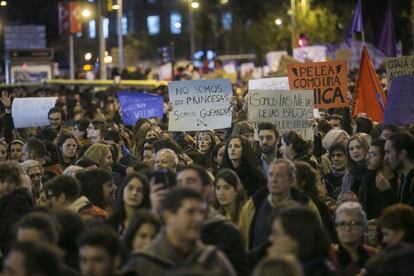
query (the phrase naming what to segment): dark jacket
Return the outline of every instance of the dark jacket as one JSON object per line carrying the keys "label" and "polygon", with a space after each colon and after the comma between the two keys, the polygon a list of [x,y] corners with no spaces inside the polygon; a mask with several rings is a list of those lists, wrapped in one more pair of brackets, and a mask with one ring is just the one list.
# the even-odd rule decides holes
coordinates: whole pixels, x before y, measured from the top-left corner
{"label": "dark jacket", "polygon": [[215,211],[210,211],[207,219],[204,223],[201,230],[201,240],[204,244],[216,246],[224,253],[231,263],[239,276],[248,275],[248,268],[247,257],[244,250],[242,236],[237,226]]}
{"label": "dark jacket", "polygon": [[256,168],[258,169],[252,170],[248,169],[246,165],[242,163],[237,169],[233,169],[239,177],[244,188],[244,189],[248,195],[249,196],[251,196],[259,189],[266,185],[266,180],[263,175],[263,174],[260,169]]}
{"label": "dark jacket", "polygon": [[[165,233],[161,233],[150,247],[146,250],[136,252],[130,259],[124,267],[124,271],[136,271],[140,275],[149,275],[147,276],[156,275],[166,275],[166,272],[170,272],[176,268],[193,265],[201,254],[206,250],[206,245],[199,241],[195,243],[192,252],[186,256],[181,255],[171,244],[166,237]],[[232,276],[236,274],[231,265],[223,253],[219,250],[217,250],[207,269],[215,274],[212,275]]]}
{"label": "dark jacket", "polygon": [[11,193],[0,198],[0,246],[1,252],[5,255],[9,251],[11,244],[14,239],[16,230],[16,223],[26,214],[34,207],[34,201],[31,194],[27,188],[23,187],[19,187]]}
{"label": "dark jacket", "polygon": [[365,213],[366,211],[367,219],[369,220],[378,218],[381,214],[382,210],[386,207],[391,205],[397,202],[397,197],[396,197],[398,181],[398,177],[395,177],[390,180],[391,188],[387,190],[383,191],[378,190],[375,179],[376,177],[376,171],[370,171],[364,179],[359,191],[358,197],[362,206],[363,206]]}

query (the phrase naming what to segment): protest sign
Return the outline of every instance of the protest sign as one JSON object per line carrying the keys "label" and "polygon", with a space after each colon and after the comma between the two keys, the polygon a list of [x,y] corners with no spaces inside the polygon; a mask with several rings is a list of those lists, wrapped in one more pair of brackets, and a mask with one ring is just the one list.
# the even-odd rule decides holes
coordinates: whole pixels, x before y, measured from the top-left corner
{"label": "protest sign", "polygon": [[285,55],[288,55],[287,51],[274,51],[266,53],[266,61],[272,72],[274,72],[278,71],[281,58]]}
{"label": "protest sign", "polygon": [[410,124],[414,123],[414,95],[413,91],[414,83],[414,75],[408,75],[395,78],[392,83],[384,113],[384,125],[397,124]]}
{"label": "protest sign", "polygon": [[167,63],[165,64],[160,66],[159,69],[158,76],[159,74],[159,80],[172,80],[172,63]]}
{"label": "protest sign", "polygon": [[308,62],[312,61],[315,62],[319,62],[326,61],[327,53],[326,55],[327,48],[326,46],[320,45],[313,45],[315,46],[310,46],[294,48],[293,51],[293,58],[300,61],[301,62]]}
{"label": "protest sign", "polygon": [[14,124],[16,128],[36,127],[40,127],[49,125],[48,117],[48,113],[51,108],[54,107],[57,99],[57,97],[44,97],[32,98],[15,98],[13,102],[12,109],[12,113]]}
{"label": "protest sign", "polygon": [[395,57],[387,58],[385,59],[387,76],[388,84],[388,88],[390,89],[392,81],[396,78],[400,76],[409,75],[414,75],[414,56],[405,56],[401,57]]}
{"label": "protest sign", "polygon": [[240,66],[240,73],[241,77],[243,77],[250,73],[251,71],[252,73],[255,68],[255,66],[253,62],[248,62],[250,63],[242,63]]}
{"label": "protest sign", "polygon": [[174,82],[170,82],[168,86],[170,103],[173,109],[169,112],[169,131],[196,131],[226,128],[231,127],[232,113],[231,103],[233,94],[231,84],[228,79],[216,79],[212,80],[182,81]]}
{"label": "protest sign", "polygon": [[314,135],[312,126],[313,122],[314,100],[311,91],[301,90],[294,91],[288,90],[251,90],[247,96],[248,98],[248,119],[255,127],[257,129],[260,122],[274,122],[281,134],[291,131],[295,131],[307,140],[313,140]]}
{"label": "protest sign", "polygon": [[141,118],[149,118],[153,117],[162,118],[163,114],[163,97],[158,95],[154,95],[138,92],[133,92],[123,91],[121,92],[117,92],[118,99],[121,106],[121,114],[124,124],[129,125],[135,125],[136,121]]}
{"label": "protest sign", "polygon": [[314,90],[314,98],[315,108],[323,108],[348,107],[347,86],[347,61],[329,61],[331,62],[303,63],[289,64],[288,68],[289,88],[295,90]]}
{"label": "protest sign", "polygon": [[289,86],[288,79],[287,77],[281,77],[277,78],[269,78],[257,79],[249,80],[248,85],[248,90],[289,90]]}
{"label": "protest sign", "polygon": [[225,64],[224,63],[223,68],[224,72],[230,74],[237,74],[237,71],[236,64],[233,62]]}

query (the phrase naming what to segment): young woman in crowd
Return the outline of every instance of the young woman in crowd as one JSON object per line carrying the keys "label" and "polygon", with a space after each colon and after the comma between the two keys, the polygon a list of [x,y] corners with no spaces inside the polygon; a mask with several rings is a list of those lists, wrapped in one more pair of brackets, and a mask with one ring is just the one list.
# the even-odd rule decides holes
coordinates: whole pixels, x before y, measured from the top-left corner
{"label": "young woman in crowd", "polygon": [[140,154],[143,144],[146,135],[151,128],[151,122],[147,119],[142,118],[138,120],[137,121],[134,127],[133,136],[133,143],[132,154],[138,158],[142,158]]}
{"label": "young woman in crowd", "polygon": [[210,156],[211,152],[216,144],[215,136],[213,132],[211,131],[201,131],[196,134],[196,148],[204,157],[207,163],[206,164],[208,163],[208,157]]}
{"label": "young woman in crowd", "polygon": [[114,199],[116,188],[111,175],[107,170],[99,169],[94,169],[84,170],[77,173],[76,177],[80,184],[81,188],[81,194],[87,198],[92,204],[98,216],[104,219],[108,218],[109,215],[112,214],[112,208],[111,203]]}
{"label": "young woman in crowd", "polygon": [[142,209],[150,209],[151,205],[149,195],[150,192],[149,185],[147,178],[143,175],[138,173],[130,173],[126,178],[117,193],[117,197],[115,203],[113,213],[108,219],[107,222],[118,234],[122,236],[124,234],[137,210]]}
{"label": "young woman in crowd", "polygon": [[225,148],[223,160],[222,168],[226,168],[231,169],[236,172],[246,192],[250,196],[258,189],[264,185],[266,181],[264,178],[262,173],[258,167],[256,159],[250,145],[248,141],[240,136],[236,136],[230,138],[227,143]]}
{"label": "young woman in crowd", "polygon": [[367,168],[366,157],[369,150],[369,146],[365,138],[360,134],[354,134],[349,140],[347,146],[348,165],[348,169],[343,178],[341,189],[341,193],[343,193],[351,191],[358,195],[359,193],[360,186],[368,172]]}
{"label": "young woman in crowd", "polygon": [[77,154],[76,149],[77,151],[77,141],[75,137],[71,134],[67,133],[64,133],[59,136],[57,144],[57,153],[59,165],[61,166],[62,170],[66,169],[69,166],[73,164],[76,160]]}
{"label": "young woman in crowd", "polygon": [[88,143],[89,141],[87,135],[88,137],[87,128],[89,127],[90,123],[91,122],[87,119],[83,119],[76,121],[74,124],[72,134],[74,135],[80,146],[82,146]]}
{"label": "young woman in crowd", "polygon": [[225,144],[223,143],[219,143],[214,146],[211,152],[211,156],[209,157],[210,163],[209,167],[211,171],[212,171],[214,175],[219,171],[222,165],[224,154],[225,148]]}
{"label": "young woman in crowd", "polygon": [[148,210],[142,209],[136,211],[123,237],[123,242],[128,253],[133,253],[134,251],[146,249],[151,243],[159,231],[161,226],[159,221],[153,213]]}
{"label": "young woman in crowd", "polygon": [[235,172],[229,169],[223,169],[216,174],[214,184],[214,193],[215,197],[214,199],[213,206],[220,213],[229,219],[237,225],[238,223],[240,213],[243,206],[246,200],[246,196],[239,178]]}
{"label": "young woman in crowd", "polygon": [[293,130],[282,135],[281,142],[280,152],[281,152],[284,158],[291,160],[300,161],[304,161],[310,164],[313,168],[318,169],[318,162],[316,158],[312,154],[311,145],[295,132]]}
{"label": "young woman in crowd", "polygon": [[329,242],[320,222],[315,213],[305,207],[298,207],[294,208],[289,208],[275,213],[271,223],[272,233],[270,239],[272,243],[268,251],[270,256],[281,256],[287,254],[291,254],[297,257],[301,264],[305,275],[334,275],[327,263],[329,248]]}
{"label": "young woman in crowd", "polygon": [[331,240],[336,240],[336,235],[333,218],[333,214],[326,204],[328,201],[327,197],[323,195],[322,189],[325,189],[316,170],[312,168],[310,164],[306,162],[302,161],[295,161],[294,163],[297,170],[296,179],[297,177],[296,187],[298,190],[306,194],[314,203],[318,209],[320,215],[322,220],[322,223]]}
{"label": "young woman in crowd", "polygon": [[93,162],[97,164],[99,168],[101,168],[109,172],[113,171],[112,170],[113,163],[114,163],[110,145],[103,144],[97,143],[88,148],[82,157]]}

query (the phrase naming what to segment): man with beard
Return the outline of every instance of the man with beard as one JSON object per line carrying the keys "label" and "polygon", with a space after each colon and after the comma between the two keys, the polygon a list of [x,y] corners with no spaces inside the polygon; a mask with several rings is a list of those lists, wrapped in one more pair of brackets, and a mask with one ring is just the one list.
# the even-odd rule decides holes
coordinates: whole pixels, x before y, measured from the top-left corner
{"label": "man with beard", "polygon": [[271,123],[260,123],[258,128],[259,144],[261,152],[262,152],[261,157],[261,162],[263,170],[263,176],[267,179],[268,174],[269,166],[272,162],[277,156],[277,144],[279,143],[279,139],[280,135],[277,129],[275,124]]}
{"label": "man with beard", "polygon": [[406,132],[399,132],[391,135],[385,143],[384,149],[385,153],[384,159],[390,167],[394,170],[398,170],[401,175],[397,196],[400,203],[408,204],[414,207],[414,137]]}
{"label": "man with beard", "polygon": [[398,177],[390,168],[387,163],[384,162],[384,151],[385,139],[376,139],[371,143],[367,158],[367,168],[369,172],[366,177],[363,185],[361,186],[358,197],[367,215],[368,220],[378,218],[384,208],[397,202],[397,200],[395,195],[397,191]]}

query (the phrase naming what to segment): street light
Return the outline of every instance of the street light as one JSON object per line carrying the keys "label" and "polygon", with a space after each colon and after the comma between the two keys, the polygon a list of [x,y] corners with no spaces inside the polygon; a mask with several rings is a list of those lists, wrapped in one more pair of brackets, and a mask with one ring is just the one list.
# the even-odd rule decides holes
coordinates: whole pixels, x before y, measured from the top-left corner
{"label": "street light", "polygon": [[85,54],[84,57],[86,61],[87,61],[91,60],[92,56],[93,55],[89,52]]}
{"label": "street light", "polygon": [[200,4],[197,2],[195,1],[191,3],[191,7],[194,9],[195,9],[199,8]]}
{"label": "street light", "polygon": [[275,21],[275,23],[278,27],[279,26],[282,24],[282,20],[279,18],[278,17]]}
{"label": "street light", "polygon": [[91,14],[90,10],[86,9],[85,9],[83,10],[82,11],[82,16],[86,18],[90,17],[91,15]]}
{"label": "street light", "polygon": [[0,1],[0,6],[4,7],[7,6],[7,1]]}

